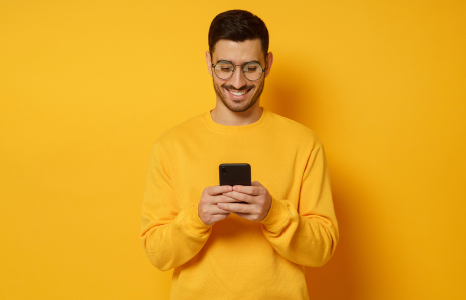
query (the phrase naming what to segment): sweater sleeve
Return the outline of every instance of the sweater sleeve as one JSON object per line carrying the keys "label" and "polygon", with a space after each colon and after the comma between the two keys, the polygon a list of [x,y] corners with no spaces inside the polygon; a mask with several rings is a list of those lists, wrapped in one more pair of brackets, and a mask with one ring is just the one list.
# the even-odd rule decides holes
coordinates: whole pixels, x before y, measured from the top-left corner
{"label": "sweater sleeve", "polygon": [[275,199],[272,194],[272,204],[267,216],[261,221],[263,233],[276,251],[285,258],[295,263],[306,266],[315,267],[322,266],[330,259],[334,252],[339,238],[338,227],[333,205],[328,168],[323,146],[320,144],[310,153],[302,180],[297,209],[291,200],[283,199]]}
{"label": "sweater sleeve", "polygon": [[195,256],[202,248],[206,242],[211,232],[211,227],[204,224],[199,218],[197,208],[195,205],[180,210],[177,204],[170,175],[170,171],[168,163],[162,149],[155,143],[152,150],[146,181],[142,207],[141,241],[145,252],[151,263],[160,270],[165,271],[181,265],[185,263]]}

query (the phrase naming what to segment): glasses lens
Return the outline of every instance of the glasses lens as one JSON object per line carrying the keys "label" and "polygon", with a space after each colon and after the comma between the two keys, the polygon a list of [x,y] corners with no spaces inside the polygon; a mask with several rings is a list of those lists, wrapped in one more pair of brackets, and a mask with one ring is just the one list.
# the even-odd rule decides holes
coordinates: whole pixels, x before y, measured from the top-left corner
{"label": "glasses lens", "polygon": [[234,66],[229,62],[223,62],[221,61],[216,64],[214,69],[217,76],[221,79],[229,79],[233,72],[234,68]]}
{"label": "glasses lens", "polygon": [[260,64],[256,62],[252,62],[247,64],[243,67],[243,72],[245,77],[249,80],[254,81],[260,79],[262,75],[263,70]]}

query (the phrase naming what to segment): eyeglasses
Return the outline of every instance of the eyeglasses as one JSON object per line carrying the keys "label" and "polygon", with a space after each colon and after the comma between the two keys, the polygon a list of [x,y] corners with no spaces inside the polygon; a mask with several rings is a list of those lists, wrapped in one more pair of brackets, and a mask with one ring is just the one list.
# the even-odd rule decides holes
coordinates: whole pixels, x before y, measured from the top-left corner
{"label": "eyeglasses", "polygon": [[257,62],[249,62],[242,65],[233,65],[230,61],[217,61],[216,65],[212,64],[212,66],[217,77],[222,80],[226,80],[230,79],[235,71],[237,66],[242,67],[242,71],[246,79],[253,81],[257,81],[262,77],[262,73],[267,69],[265,68],[263,69],[261,65]]}

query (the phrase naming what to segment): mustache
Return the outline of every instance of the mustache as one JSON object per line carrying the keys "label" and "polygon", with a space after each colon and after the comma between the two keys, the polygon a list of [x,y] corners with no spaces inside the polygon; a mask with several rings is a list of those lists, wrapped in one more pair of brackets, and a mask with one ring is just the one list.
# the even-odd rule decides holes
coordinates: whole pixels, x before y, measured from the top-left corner
{"label": "mustache", "polygon": [[240,91],[252,89],[254,87],[253,85],[247,86],[249,85],[245,85],[239,88],[237,88],[233,86],[224,84],[223,86],[222,84],[222,87],[227,89],[229,90],[233,90]]}

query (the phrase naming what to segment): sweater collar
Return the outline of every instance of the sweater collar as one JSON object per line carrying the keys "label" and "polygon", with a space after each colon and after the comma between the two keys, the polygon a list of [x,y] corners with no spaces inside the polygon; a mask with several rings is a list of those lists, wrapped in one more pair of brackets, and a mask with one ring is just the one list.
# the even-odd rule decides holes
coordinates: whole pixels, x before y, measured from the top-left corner
{"label": "sweater collar", "polygon": [[216,132],[224,134],[244,134],[251,133],[260,129],[267,123],[270,117],[271,112],[261,106],[262,110],[262,114],[259,120],[253,123],[247,125],[237,126],[233,126],[223,125],[215,122],[212,118],[210,111],[206,112],[204,115],[204,119],[206,123],[207,127]]}

